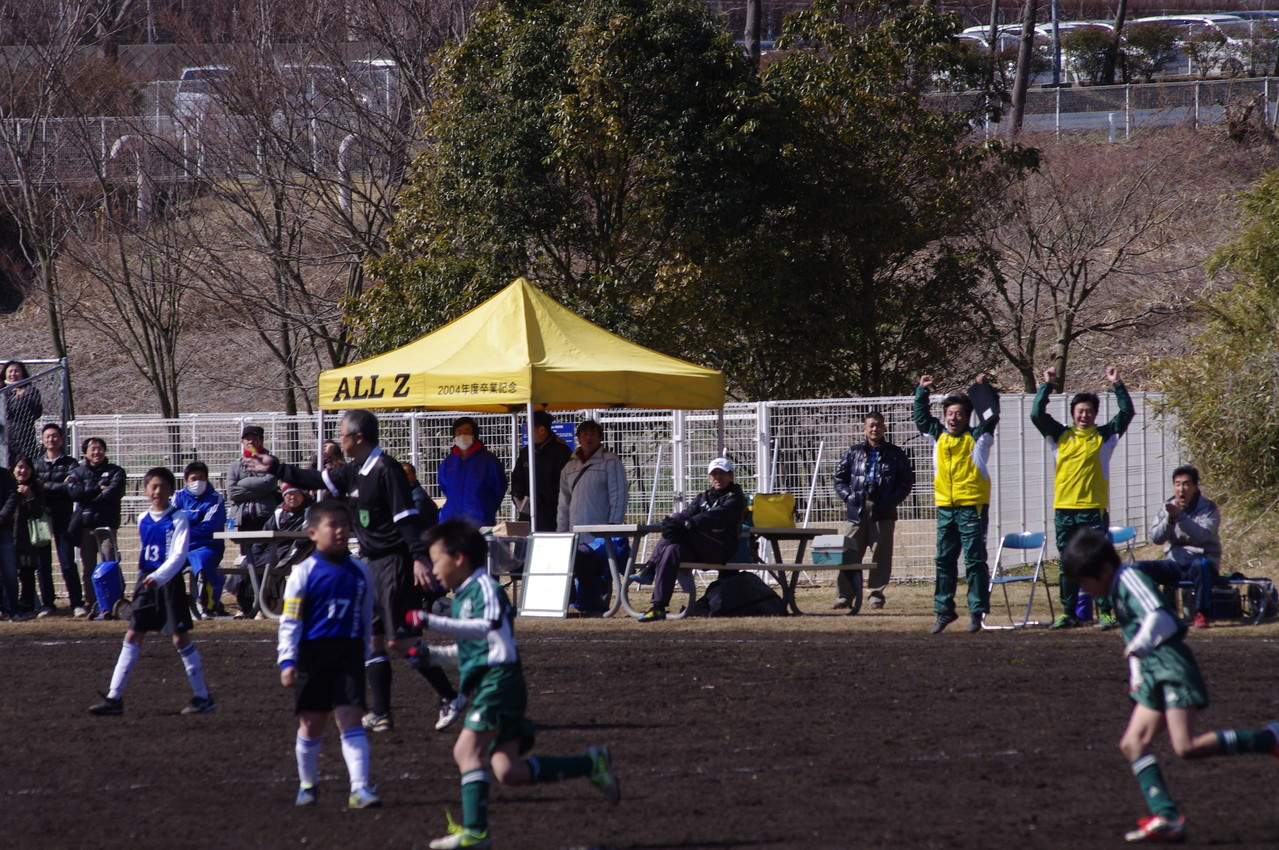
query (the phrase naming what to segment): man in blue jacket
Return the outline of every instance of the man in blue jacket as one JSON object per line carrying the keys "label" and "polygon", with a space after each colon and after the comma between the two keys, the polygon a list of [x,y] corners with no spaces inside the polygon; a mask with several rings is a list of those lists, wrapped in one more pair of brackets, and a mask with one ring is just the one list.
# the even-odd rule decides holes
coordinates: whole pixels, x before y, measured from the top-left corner
{"label": "man in blue jacket", "polygon": [[454,444],[438,470],[438,483],[446,501],[440,512],[440,522],[456,519],[464,519],[480,527],[496,524],[496,515],[507,490],[507,477],[501,462],[487,449],[479,438],[476,422],[469,417],[460,417],[453,423],[452,432]]}

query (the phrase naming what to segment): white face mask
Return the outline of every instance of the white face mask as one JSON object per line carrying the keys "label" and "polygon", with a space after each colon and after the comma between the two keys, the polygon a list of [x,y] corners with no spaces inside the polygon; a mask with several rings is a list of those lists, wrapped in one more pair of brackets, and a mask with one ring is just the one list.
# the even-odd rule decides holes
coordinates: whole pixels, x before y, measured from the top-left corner
{"label": "white face mask", "polygon": [[204,495],[208,487],[208,482],[205,480],[194,480],[187,483],[187,490],[193,495],[197,497]]}
{"label": "white face mask", "polygon": [[466,451],[475,443],[475,438],[468,435],[460,435],[455,437],[454,444],[459,450]]}

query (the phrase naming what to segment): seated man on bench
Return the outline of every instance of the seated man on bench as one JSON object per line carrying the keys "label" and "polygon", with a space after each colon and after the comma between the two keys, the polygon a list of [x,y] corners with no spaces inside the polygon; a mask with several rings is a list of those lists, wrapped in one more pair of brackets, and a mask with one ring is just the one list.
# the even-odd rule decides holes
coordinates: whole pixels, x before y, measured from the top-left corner
{"label": "seated man on bench", "polygon": [[1207,627],[1211,609],[1211,589],[1221,558],[1221,546],[1218,530],[1220,519],[1217,506],[1199,491],[1199,472],[1194,466],[1181,466],[1173,471],[1173,495],[1161,509],[1151,526],[1149,535],[1151,542],[1165,544],[1166,560],[1142,562],[1142,569],[1159,584],[1175,586],[1183,580],[1194,583],[1197,612],[1190,625],[1199,628]]}
{"label": "seated man on bench", "polygon": [[742,488],[733,481],[733,468],[729,459],[720,457],[710,462],[708,469],[711,488],[695,498],[690,507],[669,517],[662,522],[662,538],[654,549],[651,564],[655,569],[652,608],[639,618],[642,623],[665,620],[667,607],[673,593],[678,572],[683,562],[725,564],[737,552],[746,502]]}

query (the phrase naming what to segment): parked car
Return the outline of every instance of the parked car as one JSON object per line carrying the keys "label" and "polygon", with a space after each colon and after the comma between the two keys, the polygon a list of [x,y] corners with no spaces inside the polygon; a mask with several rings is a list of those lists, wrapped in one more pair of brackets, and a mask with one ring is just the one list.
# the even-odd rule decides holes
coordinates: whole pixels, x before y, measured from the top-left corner
{"label": "parked car", "polygon": [[233,70],[224,64],[183,68],[174,95],[173,117],[182,125],[197,123],[212,114],[225,111],[223,93]]}

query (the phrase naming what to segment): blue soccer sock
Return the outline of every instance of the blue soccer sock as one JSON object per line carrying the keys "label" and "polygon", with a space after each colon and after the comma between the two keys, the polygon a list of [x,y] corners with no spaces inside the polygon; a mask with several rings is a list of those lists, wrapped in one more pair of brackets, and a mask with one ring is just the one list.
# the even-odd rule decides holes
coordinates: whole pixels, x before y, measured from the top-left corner
{"label": "blue soccer sock", "polygon": [[126,641],[122,645],[121,651],[114,669],[108,693],[110,699],[120,699],[140,653],[140,645]]}
{"label": "blue soccer sock", "polygon": [[462,823],[465,828],[474,833],[484,833],[487,829],[488,798],[491,781],[488,773],[480,768],[466,772],[461,778],[462,814]]}
{"label": "blue soccer sock", "polygon": [[577,756],[537,756],[528,758],[532,782],[537,783],[545,783],[580,777],[589,776],[592,770],[592,759],[586,755]]}
{"label": "blue soccer sock", "polygon": [[182,660],[187,677],[195,696],[204,699],[209,696],[203,673],[201,657],[194,643],[189,643],[177,650]]}
{"label": "blue soccer sock", "polygon": [[352,792],[369,785],[369,750],[367,737],[365,729],[361,726],[345,730],[341,734],[341,741],[342,751],[350,779],[350,788]]}
{"label": "blue soccer sock", "polygon": [[299,780],[301,787],[314,787],[318,780],[318,762],[323,740],[322,738],[306,738],[299,729],[295,742],[295,752],[297,763]]}
{"label": "blue soccer sock", "polygon": [[1178,810],[1167,791],[1161,772],[1153,755],[1146,754],[1131,763],[1131,769],[1141,788],[1143,796],[1151,814],[1174,818],[1178,816]]}

